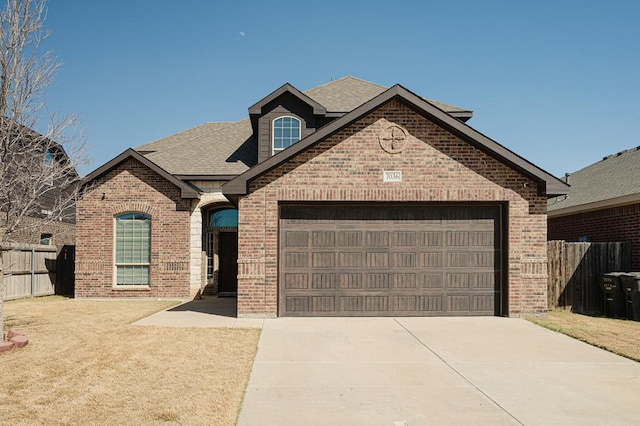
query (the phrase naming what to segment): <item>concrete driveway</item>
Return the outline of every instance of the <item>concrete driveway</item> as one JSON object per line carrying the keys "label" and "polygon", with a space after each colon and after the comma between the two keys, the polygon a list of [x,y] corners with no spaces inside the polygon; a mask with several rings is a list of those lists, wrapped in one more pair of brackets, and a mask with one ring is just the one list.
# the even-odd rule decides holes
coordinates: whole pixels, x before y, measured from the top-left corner
{"label": "concrete driveway", "polygon": [[239,425],[466,425],[591,425],[640,424],[640,364],[544,329],[521,319],[493,318],[303,318],[280,318],[265,321],[257,355],[239,418]]}

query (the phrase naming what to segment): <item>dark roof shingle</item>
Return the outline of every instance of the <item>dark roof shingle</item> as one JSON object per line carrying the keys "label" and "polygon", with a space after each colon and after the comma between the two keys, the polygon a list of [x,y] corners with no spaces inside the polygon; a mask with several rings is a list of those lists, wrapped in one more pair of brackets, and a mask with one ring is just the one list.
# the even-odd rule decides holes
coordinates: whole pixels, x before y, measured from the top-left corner
{"label": "dark roof shingle", "polygon": [[640,193],[640,146],[609,156],[568,176],[568,182],[570,186],[569,195],[550,199],[548,203],[548,211],[551,212],[563,209],[576,207],[592,203],[602,202]]}
{"label": "dark roof shingle", "polygon": [[[257,145],[252,135],[252,128],[249,118],[236,122],[227,122],[207,123],[135,148],[139,152],[147,158],[174,175],[239,175],[255,165],[257,157]],[[387,87],[350,76],[346,76],[303,92],[307,96],[324,107],[329,112],[347,113],[385,91]],[[448,113],[471,112],[461,108],[425,99],[432,104]]]}
{"label": "dark roof shingle", "polygon": [[140,152],[145,153],[145,157],[156,163],[171,173],[177,175],[233,175],[242,173],[255,164],[257,146],[253,142],[251,121],[247,118],[238,122],[207,123],[185,131],[136,148]]}

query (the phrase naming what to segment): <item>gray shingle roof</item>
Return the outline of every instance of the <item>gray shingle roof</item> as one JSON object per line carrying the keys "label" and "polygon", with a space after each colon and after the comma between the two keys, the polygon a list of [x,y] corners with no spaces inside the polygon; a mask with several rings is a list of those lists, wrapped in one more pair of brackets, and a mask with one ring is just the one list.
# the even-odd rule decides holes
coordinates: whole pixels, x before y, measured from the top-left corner
{"label": "gray shingle roof", "polygon": [[[239,175],[255,165],[257,157],[257,145],[252,136],[252,128],[249,118],[236,122],[227,122],[207,123],[135,148],[140,153],[174,175]],[[308,90],[304,94],[326,108],[328,112],[349,112],[385,91],[387,87],[350,76],[346,76],[336,80]],[[424,99],[446,112],[463,112],[468,110],[435,101]]]}
{"label": "gray shingle roof", "polygon": [[569,175],[568,182],[571,186],[567,197],[562,196],[548,200],[548,211],[552,212],[562,209],[615,199],[640,193],[640,146],[606,157],[602,160]]}
{"label": "gray shingle roof", "polygon": [[237,122],[207,123],[174,135],[137,147],[137,151],[145,153],[145,157],[156,163],[169,172],[176,175],[233,175],[242,173],[255,164],[257,146],[252,136],[252,128],[249,118]]}
{"label": "gray shingle roof", "polygon": [[[351,76],[346,76],[302,92],[312,99],[324,106],[329,112],[349,112],[388,89],[389,87],[373,83]],[[469,110],[425,98],[422,98],[447,112],[460,112]]]}

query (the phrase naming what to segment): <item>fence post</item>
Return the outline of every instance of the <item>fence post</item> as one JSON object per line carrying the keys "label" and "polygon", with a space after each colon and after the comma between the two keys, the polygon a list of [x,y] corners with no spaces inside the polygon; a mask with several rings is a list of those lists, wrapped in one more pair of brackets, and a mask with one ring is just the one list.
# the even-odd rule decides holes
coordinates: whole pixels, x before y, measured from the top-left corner
{"label": "fence post", "polygon": [[35,249],[33,246],[31,249],[31,292],[30,296],[34,297],[35,291]]}

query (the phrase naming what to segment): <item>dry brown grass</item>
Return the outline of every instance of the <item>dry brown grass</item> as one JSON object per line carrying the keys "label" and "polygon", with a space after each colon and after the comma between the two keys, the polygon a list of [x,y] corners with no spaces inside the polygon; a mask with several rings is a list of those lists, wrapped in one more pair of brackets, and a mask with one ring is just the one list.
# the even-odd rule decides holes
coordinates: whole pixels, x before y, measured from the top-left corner
{"label": "dry brown grass", "polygon": [[572,313],[566,310],[549,311],[548,316],[543,318],[529,318],[530,321],[550,329],[567,335],[590,344],[640,362],[640,322],[599,317],[594,317]]}
{"label": "dry brown grass", "polygon": [[116,425],[154,425],[158,424],[201,425],[234,425],[236,420],[257,347],[259,329],[187,329],[131,326],[132,322],[174,304],[166,301],[86,301],[53,297],[5,302],[5,326],[25,332],[31,340],[26,347],[0,355],[0,424],[23,425]]}

